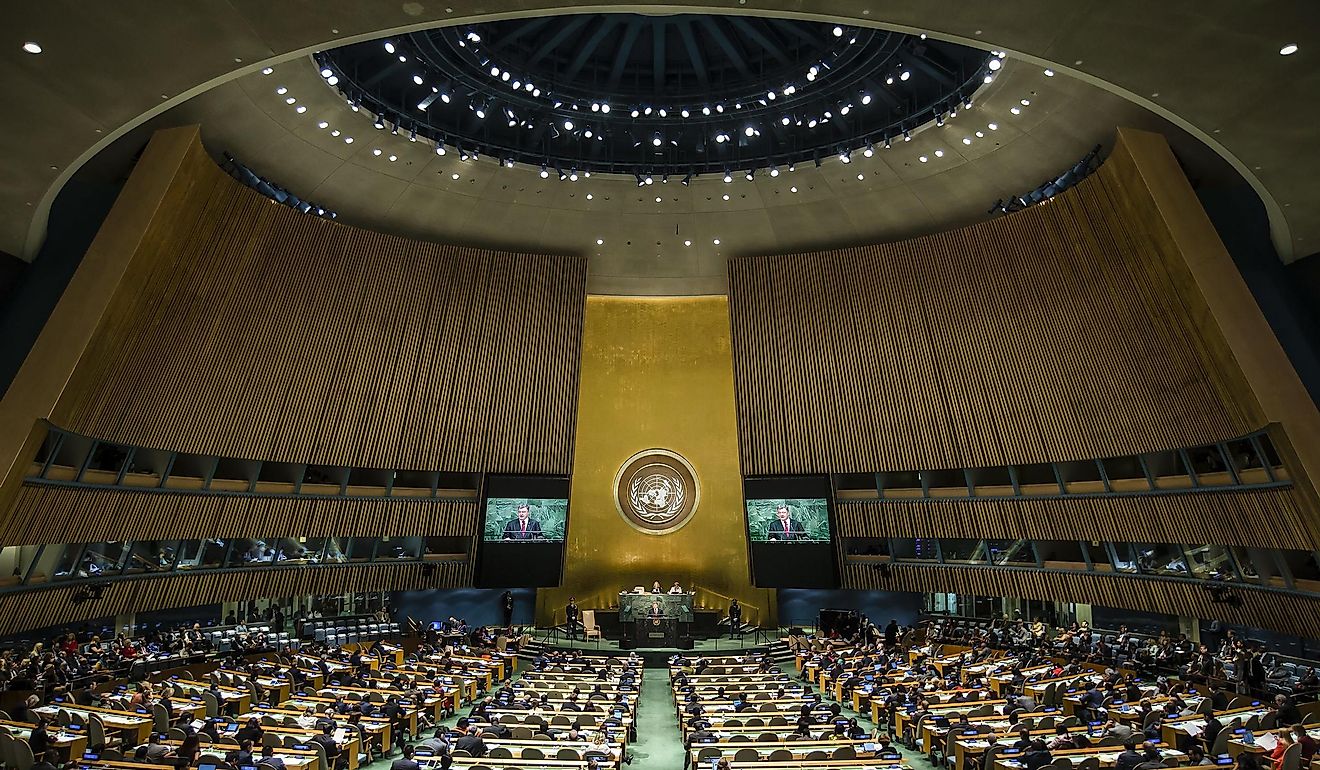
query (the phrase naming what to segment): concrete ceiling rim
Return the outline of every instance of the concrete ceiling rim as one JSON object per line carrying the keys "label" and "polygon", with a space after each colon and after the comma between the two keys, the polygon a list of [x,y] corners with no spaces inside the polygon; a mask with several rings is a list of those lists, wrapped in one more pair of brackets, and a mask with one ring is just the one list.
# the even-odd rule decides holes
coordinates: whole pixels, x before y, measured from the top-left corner
{"label": "concrete ceiling rim", "polygon": [[552,15],[570,15],[586,13],[638,13],[652,15],[671,13],[704,13],[726,15],[750,15],[829,23],[844,23],[930,37],[986,50],[1000,50],[1019,61],[1065,73],[1144,108],[1187,132],[1230,164],[1254,190],[1265,207],[1275,251],[1284,263],[1292,262],[1294,252],[1290,228],[1281,206],[1250,168],[1210,134],[1173,111],[1130,90],[1069,65],[976,38],[874,18],[744,6],[733,8],[701,5],[709,0],[689,5],[581,5],[472,14],[440,20],[436,19],[331,39],[241,66],[189,88],[114,128],[65,167],[50,184],[34,208],[21,257],[31,263],[45,241],[52,204],[69,180],[101,151],[142,124],[207,91],[270,66],[291,62],[329,46],[335,47],[433,28]]}

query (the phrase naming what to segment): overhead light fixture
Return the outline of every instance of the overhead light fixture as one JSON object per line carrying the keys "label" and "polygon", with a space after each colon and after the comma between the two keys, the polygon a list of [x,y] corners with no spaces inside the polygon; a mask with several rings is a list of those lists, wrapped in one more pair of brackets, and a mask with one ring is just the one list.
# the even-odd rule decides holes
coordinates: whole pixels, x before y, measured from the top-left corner
{"label": "overhead light fixture", "polygon": [[656,132],[652,139],[652,144],[657,147],[662,146],[663,140],[660,134]]}
{"label": "overhead light fixture", "polygon": [[862,93],[860,101],[863,105],[869,105],[872,101],[872,96],[868,93]]}
{"label": "overhead light fixture", "polygon": [[988,68],[992,71],[998,71],[1002,66],[1002,61],[998,58],[991,58],[988,63]]}
{"label": "overhead light fixture", "polygon": [[649,173],[644,176],[644,181],[643,179],[645,185],[652,185],[654,182],[653,176]]}
{"label": "overhead light fixture", "polygon": [[778,177],[780,172],[776,166],[772,164],[769,173],[770,177]]}
{"label": "overhead light fixture", "polygon": [[556,167],[557,172],[559,181],[563,181],[567,179],[568,175],[563,170]]}
{"label": "overhead light fixture", "polygon": [[542,164],[540,168],[539,176],[543,179],[548,178],[549,174],[548,168],[546,164]]}
{"label": "overhead light fixture", "polygon": [[[425,82],[420,74],[414,74],[412,78],[413,82],[417,85],[421,85]],[[328,75],[325,77],[329,77]]]}
{"label": "overhead light fixture", "polygon": [[373,124],[374,127],[379,130],[383,130],[385,127],[385,121],[383,116],[377,115]]}
{"label": "overhead light fixture", "polygon": [[900,80],[905,81],[910,79],[911,75],[910,71],[904,70],[900,75]]}
{"label": "overhead light fixture", "polygon": [[868,140],[864,149],[863,152],[864,157],[869,158],[873,157],[874,151],[873,144]]}
{"label": "overhead light fixture", "polygon": [[745,173],[745,177],[747,181],[753,181],[754,179],[755,169],[750,169]]}
{"label": "overhead light fixture", "polygon": [[713,244],[716,245],[720,245],[721,243],[720,238],[715,238],[717,239],[713,239]]}
{"label": "overhead light fixture", "polygon": [[993,122],[988,124],[988,128],[993,131],[998,129],[998,124]]}
{"label": "overhead light fixture", "polygon": [[447,155],[443,140],[438,140],[435,146],[435,151],[438,156],[442,156]]}
{"label": "overhead light fixture", "polygon": [[[269,75],[273,73],[273,68],[267,67],[261,70],[262,75]],[[29,44],[37,47],[38,51],[35,52],[40,52],[40,46],[36,46],[36,43]],[[33,53],[30,50],[29,53]],[[26,45],[25,48],[26,51]]]}
{"label": "overhead light fixture", "polygon": [[681,179],[680,183],[684,186],[689,186],[691,182],[693,174],[689,172]]}
{"label": "overhead light fixture", "polygon": [[1042,73],[1047,77],[1053,77],[1055,74],[1052,69],[1046,68]]}
{"label": "overhead light fixture", "polygon": [[840,161],[845,164],[849,164],[851,161],[851,151],[845,150],[839,153],[839,157]]}
{"label": "overhead light fixture", "polygon": [[388,54],[392,54],[396,53],[396,49],[394,45],[391,41],[385,41],[384,48]]}
{"label": "overhead light fixture", "polygon": [[832,31],[835,37],[842,37],[844,31],[841,26],[835,26]]}
{"label": "overhead light fixture", "polygon": [[575,169],[570,169],[569,178],[570,182],[578,182],[579,176]]}
{"label": "overhead light fixture", "polygon": [[1297,52],[1299,48],[1297,44],[1293,43],[1289,43],[1281,47],[1279,51],[1280,55],[1288,56]]}
{"label": "overhead light fixture", "polygon": [[637,187],[642,187],[645,185],[645,181],[640,173],[634,173],[635,178]]}
{"label": "overhead light fixture", "polygon": [[570,120],[565,120],[562,124],[565,130],[570,131],[574,130],[574,123]]}
{"label": "overhead light fixture", "polygon": [[331,77],[334,73],[330,68],[326,67],[321,69],[320,73],[323,78],[327,78]]}
{"label": "overhead light fixture", "polygon": [[732,182],[732,176],[730,172],[726,171],[723,177],[723,181],[727,184]]}

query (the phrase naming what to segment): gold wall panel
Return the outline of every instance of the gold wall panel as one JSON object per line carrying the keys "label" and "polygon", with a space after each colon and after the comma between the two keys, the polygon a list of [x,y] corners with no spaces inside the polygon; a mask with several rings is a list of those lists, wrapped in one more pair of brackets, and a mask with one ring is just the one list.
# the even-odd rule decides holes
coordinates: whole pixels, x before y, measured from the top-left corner
{"label": "gold wall panel", "polygon": [[[620,589],[659,580],[667,587],[674,579],[699,588],[695,606],[726,607],[730,596],[744,604],[744,618],[750,622],[774,622],[773,591],[752,588],[743,513],[736,426],[728,305],[725,297],[673,298],[590,297],[586,305],[565,574],[562,588],[541,590],[538,595],[538,622],[563,622],[563,606],[572,594],[581,608],[612,608]],[[701,505],[687,524],[670,534],[645,535],[626,522],[615,508],[613,482],[621,464],[637,452],[657,447],[682,454],[695,468],[701,488]]]}

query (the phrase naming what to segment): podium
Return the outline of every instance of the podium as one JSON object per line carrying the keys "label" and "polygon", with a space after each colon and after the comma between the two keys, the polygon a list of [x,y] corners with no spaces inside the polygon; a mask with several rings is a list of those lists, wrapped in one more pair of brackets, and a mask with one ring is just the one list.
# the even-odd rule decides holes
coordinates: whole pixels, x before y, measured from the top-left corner
{"label": "podium", "polygon": [[678,631],[678,618],[670,616],[663,617],[640,617],[632,622],[631,637],[636,648],[656,647],[675,648],[679,646]]}

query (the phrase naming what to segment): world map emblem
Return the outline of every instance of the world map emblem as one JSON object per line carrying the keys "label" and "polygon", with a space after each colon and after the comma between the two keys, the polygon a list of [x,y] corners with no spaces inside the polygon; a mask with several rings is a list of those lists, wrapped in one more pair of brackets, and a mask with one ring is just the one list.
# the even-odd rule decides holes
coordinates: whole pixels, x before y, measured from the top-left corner
{"label": "world map emblem", "polygon": [[614,499],[619,513],[631,526],[647,534],[667,534],[684,526],[698,508],[700,490],[695,471],[689,462],[679,454],[666,449],[648,449],[633,455],[624,462],[616,475],[614,483]]}

